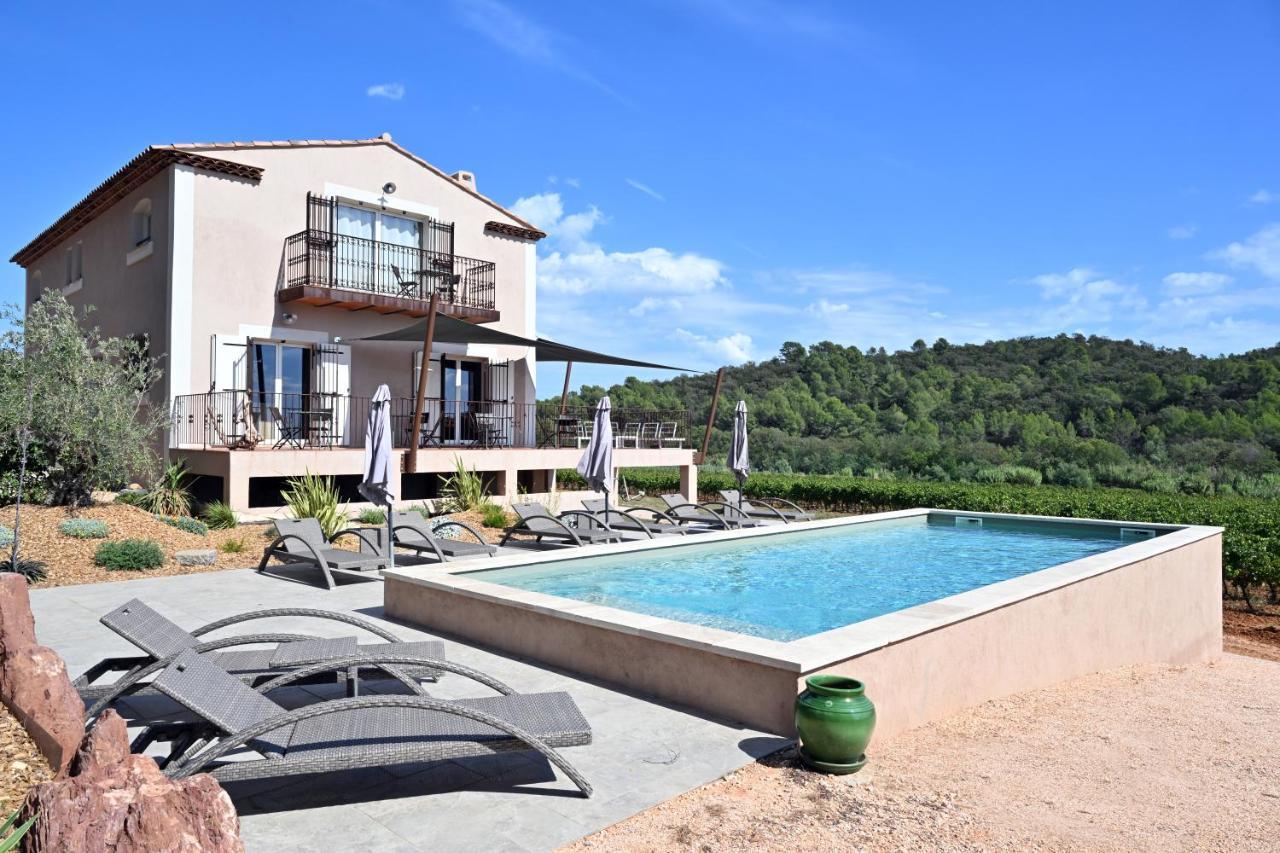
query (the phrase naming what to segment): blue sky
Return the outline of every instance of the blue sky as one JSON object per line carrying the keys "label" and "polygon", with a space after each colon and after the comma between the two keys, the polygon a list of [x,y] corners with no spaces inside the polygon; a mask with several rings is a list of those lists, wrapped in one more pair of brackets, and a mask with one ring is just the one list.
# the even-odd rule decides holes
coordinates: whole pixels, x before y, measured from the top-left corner
{"label": "blue sky", "polygon": [[[898,348],[943,336],[955,342],[1077,331],[1146,340],[1207,353],[1240,351],[1280,341],[1280,7],[1273,3],[866,4],[725,0],[531,4],[487,0],[410,4],[313,1],[296,13],[268,3],[226,14],[181,5],[139,15],[131,6],[9,4],[0,12],[7,125],[0,167],[9,200],[0,215],[6,257],[147,144],[175,141],[371,136],[384,132],[445,170],[473,169],[481,191],[529,216],[552,233],[540,246],[540,332],[569,342],[701,368],[771,356],[784,339]],[[21,271],[9,264],[0,276],[0,302],[20,299]],[[617,379],[617,371],[582,370],[582,380]]]}

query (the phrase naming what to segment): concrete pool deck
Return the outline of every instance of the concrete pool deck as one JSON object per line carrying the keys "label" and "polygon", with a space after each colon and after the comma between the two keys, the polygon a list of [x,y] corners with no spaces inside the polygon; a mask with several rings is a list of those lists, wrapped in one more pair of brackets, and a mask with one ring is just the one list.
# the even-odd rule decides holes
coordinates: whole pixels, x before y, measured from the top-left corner
{"label": "concrete pool deck", "polygon": [[1138,663],[1188,663],[1221,655],[1221,528],[915,509],[760,528],[502,557],[484,562],[484,569],[680,547],[688,544],[783,535],[791,532],[936,516],[1096,525],[1159,530],[1161,535],[956,595],[789,642],[781,642],[508,587],[467,576],[477,564],[409,568],[386,573],[385,609],[394,618],[476,641],[785,736],[792,734],[793,699],[805,675],[834,672],[864,680],[879,709],[877,732],[885,737],[998,696],[1056,683],[1099,670]]}
{"label": "concrete pool deck", "polygon": [[[593,729],[593,744],[561,751],[596,788],[591,800],[573,796],[573,785],[541,759],[522,754],[359,771],[258,784],[227,786],[241,815],[243,840],[249,853],[360,849],[369,853],[461,850],[548,851],[715,779],[785,745],[781,739],[510,656],[444,638],[449,659],[483,671],[524,692],[563,690],[571,694]],[[136,650],[97,621],[102,615],[131,598],[141,599],[185,627],[195,627],[234,613],[279,606],[310,607],[351,612],[381,624],[383,584],[357,581],[330,591],[260,576],[248,569],[32,590],[38,640],[62,655],[73,678],[105,656],[136,654]],[[360,633],[339,623],[282,619],[251,623],[258,630],[295,630],[339,636]],[[442,699],[491,694],[483,687],[448,675],[428,691]],[[126,719],[161,699],[140,697],[124,702]],[[436,637],[402,625],[382,623],[405,640]]]}

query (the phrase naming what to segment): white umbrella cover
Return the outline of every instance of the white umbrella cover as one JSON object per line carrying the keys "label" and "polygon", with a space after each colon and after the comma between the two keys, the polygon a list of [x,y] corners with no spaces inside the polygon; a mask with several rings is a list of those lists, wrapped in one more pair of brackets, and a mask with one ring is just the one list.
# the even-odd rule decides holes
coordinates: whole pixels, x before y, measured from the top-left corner
{"label": "white umbrella cover", "polygon": [[390,391],[386,384],[381,384],[371,398],[366,426],[363,478],[357,489],[370,502],[386,506],[387,524],[387,568],[394,568],[394,555],[392,521],[392,503],[394,496],[390,491],[391,469]]}
{"label": "white umbrella cover", "polygon": [[613,487],[613,469],[612,454],[614,442],[611,419],[611,406],[609,398],[606,396],[601,398],[594,414],[592,435],[576,469],[578,473],[584,477],[590,490],[604,492],[607,511],[610,493]]}

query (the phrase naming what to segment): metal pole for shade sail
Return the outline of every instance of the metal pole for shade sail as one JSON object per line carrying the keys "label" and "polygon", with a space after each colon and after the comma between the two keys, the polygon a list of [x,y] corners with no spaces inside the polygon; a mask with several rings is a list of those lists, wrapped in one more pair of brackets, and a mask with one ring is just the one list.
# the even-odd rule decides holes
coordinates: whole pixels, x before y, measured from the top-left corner
{"label": "metal pole for shade sail", "polygon": [[409,440],[409,448],[404,467],[408,473],[415,473],[417,469],[417,458],[429,370],[431,350],[433,343],[439,296],[437,291],[433,291],[430,298],[423,344],[422,358],[417,387]]}
{"label": "metal pole for shade sail", "polygon": [[715,418],[725,372],[725,368],[721,367],[718,371],[709,413],[702,442],[700,451],[695,461],[699,465],[704,464],[708,450],[710,438]]}
{"label": "metal pole for shade sail", "polygon": [[567,361],[559,413],[560,417],[564,418],[567,407],[567,396],[569,392],[571,373],[573,366],[573,361]]}

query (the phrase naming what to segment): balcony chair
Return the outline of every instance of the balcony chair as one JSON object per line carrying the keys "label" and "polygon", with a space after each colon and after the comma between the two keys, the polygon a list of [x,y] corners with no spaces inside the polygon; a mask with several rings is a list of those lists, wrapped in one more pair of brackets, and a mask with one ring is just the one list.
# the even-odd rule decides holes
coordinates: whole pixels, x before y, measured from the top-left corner
{"label": "balcony chair", "polygon": [[[158,763],[168,777],[181,780],[197,773],[208,773],[221,782],[292,778],[311,774],[418,764],[513,751],[538,752],[570,778],[584,796],[591,796],[591,785],[554,748],[590,744],[591,728],[568,693],[515,694],[503,685],[499,696],[457,700],[434,699],[415,689],[414,695],[376,695],[323,701],[290,711],[263,695],[267,689],[285,685],[314,672],[348,665],[346,658],[323,663],[280,677],[255,691],[195,653],[180,655],[155,681],[156,688],[198,717],[194,722],[163,723],[145,730],[134,743],[139,752],[156,742],[172,742],[171,752]],[[418,662],[410,656],[387,655],[384,660],[391,665]]]}
{"label": "balcony chair", "polygon": [[476,446],[491,448],[506,445],[505,432],[498,415],[487,412],[480,412],[468,411],[466,415],[469,427],[472,432],[472,441]]}
{"label": "balcony chair", "polygon": [[660,424],[656,422],[645,422],[640,428],[638,446],[653,448],[660,447],[659,436],[659,432]]}
{"label": "balcony chair", "polygon": [[685,438],[678,436],[679,428],[677,422],[664,422],[660,424],[658,435],[658,445],[661,447],[672,447],[683,448]]}
{"label": "balcony chair", "polygon": [[640,426],[639,422],[628,422],[621,429],[615,433],[615,446],[619,448],[632,447],[638,448],[640,445]]}
{"label": "balcony chair", "polygon": [[577,447],[581,449],[587,446],[592,437],[594,428],[594,422],[590,420],[579,420],[576,425],[576,437]]}
{"label": "balcony chair", "polygon": [[279,449],[287,445],[291,445],[298,449],[302,449],[303,443],[303,428],[301,423],[290,423],[277,405],[269,406],[269,411],[278,433],[278,439],[272,449]]}

